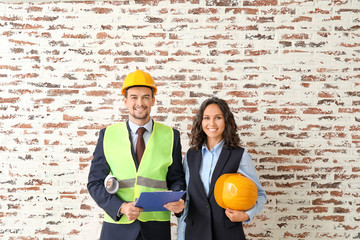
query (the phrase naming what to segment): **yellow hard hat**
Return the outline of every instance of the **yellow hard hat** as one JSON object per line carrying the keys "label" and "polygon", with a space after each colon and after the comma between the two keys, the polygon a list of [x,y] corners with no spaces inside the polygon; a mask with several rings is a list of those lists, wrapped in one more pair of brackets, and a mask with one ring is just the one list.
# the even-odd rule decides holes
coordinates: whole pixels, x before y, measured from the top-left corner
{"label": "yellow hard hat", "polygon": [[246,211],[253,207],[256,203],[258,194],[257,187],[254,182],[250,179],[239,173],[227,173],[219,177],[216,182],[214,191],[215,199],[219,206],[223,208],[230,208],[236,210]]}
{"label": "yellow hard hat", "polygon": [[124,80],[123,85],[121,89],[121,93],[125,96],[125,92],[127,88],[134,86],[144,86],[151,87],[153,91],[154,96],[155,95],[157,91],[157,88],[153,79],[149,73],[144,72],[141,70],[136,70],[136,71],[129,74],[127,76]]}

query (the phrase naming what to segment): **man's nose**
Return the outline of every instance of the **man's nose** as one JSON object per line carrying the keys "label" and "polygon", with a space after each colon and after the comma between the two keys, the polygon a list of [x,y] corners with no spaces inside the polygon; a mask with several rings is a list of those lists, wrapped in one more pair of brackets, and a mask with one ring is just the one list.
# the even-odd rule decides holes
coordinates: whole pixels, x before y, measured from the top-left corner
{"label": "man's nose", "polygon": [[136,105],[141,106],[142,106],[142,102],[143,102],[142,98],[138,98],[136,102]]}

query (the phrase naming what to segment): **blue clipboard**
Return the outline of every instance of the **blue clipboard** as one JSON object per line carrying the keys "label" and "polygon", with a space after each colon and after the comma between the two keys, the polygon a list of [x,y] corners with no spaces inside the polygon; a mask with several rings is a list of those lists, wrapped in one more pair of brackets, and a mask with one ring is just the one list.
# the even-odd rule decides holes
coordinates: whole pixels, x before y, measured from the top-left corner
{"label": "blue clipboard", "polygon": [[142,192],[136,202],[135,207],[138,207],[143,208],[144,213],[145,212],[152,211],[168,211],[167,209],[162,206],[166,204],[167,203],[177,201],[185,194],[185,191],[175,191],[177,192],[169,191],[160,191],[156,192]]}

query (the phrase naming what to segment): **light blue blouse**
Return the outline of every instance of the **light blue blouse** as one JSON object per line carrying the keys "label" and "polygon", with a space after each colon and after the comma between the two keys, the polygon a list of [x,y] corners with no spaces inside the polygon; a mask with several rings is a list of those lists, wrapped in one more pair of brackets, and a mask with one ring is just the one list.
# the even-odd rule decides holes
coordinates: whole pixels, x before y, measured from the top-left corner
{"label": "light blue blouse", "polygon": [[[258,213],[263,209],[266,201],[266,193],[261,185],[259,180],[257,176],[256,170],[251,157],[246,151],[244,151],[238,170],[238,172],[249,178],[256,184],[258,191],[258,196],[257,201],[254,207],[244,212],[249,215],[248,222]],[[210,150],[207,148],[206,144],[203,145],[202,150],[202,162],[200,168],[199,174],[204,186],[206,192],[208,195],[212,175],[222,149],[224,144],[224,140],[223,140],[215,146]],[[185,208],[182,216],[178,219],[177,238],[179,240],[185,240],[185,232],[186,224],[184,221],[188,212],[189,198],[188,194],[185,203]],[[184,169],[186,182],[188,187],[189,181],[189,170],[187,160],[187,153],[184,158]]]}

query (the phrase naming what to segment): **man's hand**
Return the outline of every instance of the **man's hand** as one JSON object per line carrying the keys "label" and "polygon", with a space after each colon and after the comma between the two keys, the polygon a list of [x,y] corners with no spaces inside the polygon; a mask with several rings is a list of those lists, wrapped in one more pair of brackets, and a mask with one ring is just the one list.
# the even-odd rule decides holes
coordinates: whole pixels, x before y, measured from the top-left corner
{"label": "man's hand", "polygon": [[175,213],[179,213],[182,212],[185,206],[184,200],[182,199],[178,200],[180,201],[170,202],[164,205],[164,207],[170,211]]}
{"label": "man's hand", "polygon": [[143,209],[141,208],[135,207],[135,202],[131,202],[129,203],[125,203],[121,206],[120,211],[121,214],[125,214],[130,221],[135,220],[137,219],[140,213]]}
{"label": "man's hand", "polygon": [[249,215],[242,211],[230,209],[231,208],[227,208],[225,212],[226,216],[233,222],[243,222],[248,220],[249,219]]}

